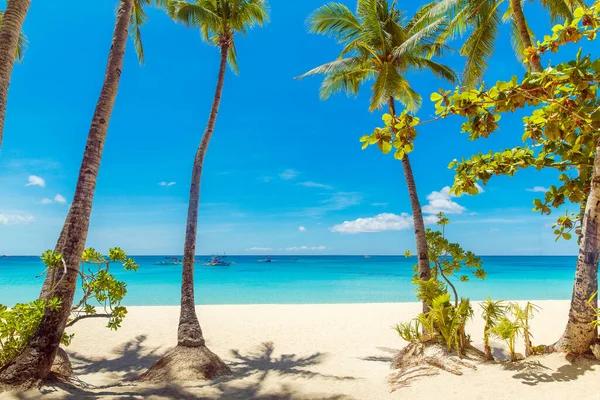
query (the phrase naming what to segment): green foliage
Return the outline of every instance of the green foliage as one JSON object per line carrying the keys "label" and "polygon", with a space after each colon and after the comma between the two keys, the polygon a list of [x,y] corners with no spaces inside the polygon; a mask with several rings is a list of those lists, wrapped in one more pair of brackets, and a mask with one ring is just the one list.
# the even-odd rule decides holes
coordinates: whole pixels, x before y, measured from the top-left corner
{"label": "green foliage", "polygon": [[[449,67],[432,60],[432,56],[440,56],[446,46],[436,41],[443,26],[443,18],[432,18],[427,15],[428,6],[422,8],[410,19],[406,18],[401,11],[395,9],[396,1],[390,5],[388,1],[358,0],[355,14],[341,3],[329,3],[314,11],[308,18],[309,32],[331,36],[344,46],[337,59],[310,70],[300,77],[319,74],[325,76],[321,88],[321,97],[326,100],[330,95],[340,92],[356,95],[363,83],[374,80],[370,105],[371,110],[384,106],[392,98],[399,101],[411,110],[415,110],[420,106],[421,98],[412,88],[403,75],[410,70],[428,70],[438,77],[453,82],[456,78],[455,74]],[[382,151],[389,146],[381,144]]]}
{"label": "green foliage", "polygon": [[262,26],[269,21],[268,8],[265,0],[197,0],[193,2],[171,0],[168,5],[171,15],[176,21],[181,22],[187,26],[199,29],[203,39],[210,44],[226,49],[230,68],[236,73],[239,71],[234,40],[234,35],[238,33],[245,34],[256,25]]}
{"label": "green foliage", "polygon": [[411,342],[417,342],[421,341],[422,337],[420,330],[420,322],[418,318],[410,322],[402,323],[396,325],[395,329],[401,338],[406,341]]}
{"label": "green foliage", "polygon": [[[36,300],[29,303],[19,303],[10,309],[3,305],[0,305],[0,367],[4,365],[22,352],[39,325],[47,307],[53,310],[58,310],[61,306],[59,299],[53,298],[47,302],[40,300]],[[65,345],[69,345],[72,336],[63,333],[61,343]]]}
{"label": "green foliage", "polygon": [[588,302],[589,306],[593,309],[595,314],[595,318],[592,322],[592,324],[596,327],[600,327],[600,308],[594,306],[594,302],[598,294],[598,291],[597,291],[593,293],[593,294],[588,300]]}
{"label": "green foliage", "polygon": [[108,318],[107,327],[111,329],[117,330],[127,313],[127,309],[120,304],[127,292],[125,282],[117,280],[114,275],[110,273],[110,263],[120,263],[125,270],[138,271],[138,264],[132,259],[121,249],[117,247],[110,249],[107,258],[92,248],[86,249],[82,256],[82,265],[79,271],[82,289],[84,294],[80,301],[72,308],[71,318],[67,324],[69,326],[82,319],[98,315],[96,308],[96,304],[100,305],[103,310],[101,316]]}
{"label": "green foliage", "polygon": [[491,334],[505,341],[509,349],[512,362],[518,360],[518,356],[515,350],[516,341],[518,337],[523,337],[525,344],[525,355],[528,356],[539,353],[544,351],[545,346],[533,346],[531,340],[533,336],[531,333],[530,322],[534,315],[540,308],[533,303],[527,302],[525,306],[521,307],[518,303],[511,303],[507,306],[503,305],[501,301],[493,301],[490,299],[481,304],[484,311],[483,316],[486,321],[486,326],[484,329],[484,337],[486,344],[490,336],[485,336]]}
{"label": "green foliage", "polygon": [[484,346],[487,358],[489,359],[493,359],[489,342],[491,331],[493,329],[497,326],[502,319],[506,317],[507,307],[502,300],[494,301],[489,297],[480,304],[482,311],[482,317],[485,321],[484,330]]}
{"label": "green foliage", "polygon": [[[126,307],[122,306],[121,302],[127,292],[126,283],[118,280],[110,272],[110,263],[119,262],[126,270],[137,271],[139,265],[132,259],[127,257],[126,253],[119,248],[110,248],[108,259],[92,248],[87,248],[82,255],[82,263],[79,273],[84,294],[78,304],[72,307],[67,327],[71,326],[81,319],[100,316],[108,319],[107,328],[117,330],[127,313]],[[10,361],[24,349],[40,323],[47,308],[54,311],[59,310],[62,305],[60,300],[55,297],[47,301],[39,299],[26,304],[16,304],[12,309],[0,304],[0,367]],[[41,259],[46,266],[46,271],[53,276],[53,284],[57,285],[61,279],[61,275],[66,267],[61,254],[48,250],[42,254]],[[63,333],[61,343],[66,346],[70,344],[73,334]],[[95,303],[103,307],[103,313],[98,315]]]}
{"label": "green foliage", "polygon": [[[401,338],[408,341],[436,341],[446,346],[450,351],[455,350],[459,356],[463,355],[465,346],[469,343],[465,331],[466,321],[472,317],[473,311],[468,299],[461,299],[456,306],[451,303],[451,296],[447,293],[446,286],[435,278],[426,281],[419,280],[415,282],[418,286],[418,297],[429,307],[429,311],[419,314],[413,321],[399,324],[395,328]],[[422,326],[424,333],[419,333]]]}
{"label": "green foliage", "polygon": [[[470,271],[472,275],[479,279],[485,279],[486,273],[484,269],[480,258],[470,251],[466,251],[457,243],[450,242],[445,236],[445,228],[450,222],[449,218],[443,213],[437,215],[437,224],[442,227],[443,231],[434,231],[428,228],[426,230],[426,236],[432,276],[437,279],[443,279],[446,284],[450,286],[454,294],[454,298],[455,306],[458,306],[459,297],[455,287],[449,278],[454,278],[464,282],[469,282],[469,275],[462,273],[464,267]],[[415,276],[414,281],[419,279]]]}
{"label": "green foliage", "polygon": [[405,155],[413,151],[414,147],[413,143],[417,133],[415,127],[419,122],[419,118],[410,115],[407,111],[403,111],[399,116],[394,117],[389,114],[384,114],[382,118],[385,124],[383,128],[376,128],[372,134],[362,136],[359,141],[363,143],[362,150],[370,145],[377,144],[382,153],[387,154],[394,148],[394,159],[402,160]]}
{"label": "green foliage", "polygon": [[[468,35],[460,50],[460,54],[467,57],[465,68],[463,72],[463,84],[470,88],[475,87],[480,81],[487,67],[487,61],[493,53],[500,26],[504,21],[511,24],[511,42],[519,59],[524,59],[523,52],[523,44],[515,22],[512,8],[508,1],[498,0],[440,0],[431,4],[429,15],[433,18],[442,16],[446,18],[446,24],[438,39],[441,43],[451,38]],[[559,18],[565,18],[569,20],[573,17],[572,8],[584,3],[580,0],[541,0],[540,2],[548,11],[553,21]],[[506,5],[504,11],[502,5]]]}
{"label": "green foliage", "polygon": [[[568,202],[577,204],[580,211],[588,196],[596,145],[600,137],[600,104],[597,95],[600,78],[600,60],[581,55],[581,48],[574,59],[546,69],[540,73],[528,74],[519,82],[515,76],[509,81],[499,81],[493,86],[467,90],[441,91],[432,96],[438,118],[456,115],[466,119],[462,127],[471,140],[488,137],[497,130],[501,115],[525,108],[530,114],[523,118],[524,126],[523,145],[501,151],[475,155],[468,159],[453,160],[448,167],[455,170],[455,180],[451,192],[458,195],[462,193],[474,194],[478,192],[476,183],[486,184],[493,176],[500,175],[512,176],[521,169],[529,168],[542,169],[553,169],[560,172],[557,184],[550,187],[542,199],[534,199],[534,210],[546,214]],[[588,9],[580,8],[575,11],[575,18],[570,22],[554,27],[553,34],[526,51],[526,60],[538,56],[546,51],[556,51],[561,45],[576,42],[585,37],[592,40],[600,27],[600,1]],[[560,216],[553,228],[557,238],[570,239],[572,230],[579,238],[582,213]]]}
{"label": "green foliage", "polygon": [[510,356],[512,361],[517,361],[518,359],[515,349],[515,344],[516,340],[519,335],[521,329],[519,324],[515,321],[512,321],[506,317],[503,317],[498,323],[498,324],[491,329],[490,332],[497,337],[505,341],[509,349]]}

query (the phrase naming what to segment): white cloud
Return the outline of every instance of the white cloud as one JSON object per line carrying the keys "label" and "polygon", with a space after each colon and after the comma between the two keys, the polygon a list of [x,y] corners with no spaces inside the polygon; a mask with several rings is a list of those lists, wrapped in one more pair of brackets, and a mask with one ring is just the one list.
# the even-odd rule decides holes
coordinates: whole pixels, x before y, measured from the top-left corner
{"label": "white cloud", "polygon": [[293,169],[287,169],[280,173],[279,175],[281,179],[286,180],[290,180],[295,178],[299,174],[298,171],[297,171]]}
{"label": "white cloud", "polygon": [[388,213],[383,213],[370,218],[359,218],[353,221],[346,221],[341,224],[335,225],[329,229],[330,231],[335,232],[351,234],[363,233],[364,232],[378,232],[394,230],[402,230],[409,229],[413,224],[412,216],[406,213],[399,215]]}
{"label": "white cloud", "polygon": [[425,226],[426,225],[436,224],[438,220],[438,217],[435,215],[427,215],[423,218]]}
{"label": "white cloud", "polygon": [[303,226],[299,226],[298,229],[300,232],[307,232],[307,229]]}
{"label": "white cloud", "polygon": [[59,204],[66,204],[66,198],[60,194],[56,194],[53,199],[48,198],[44,198],[41,200],[41,204],[47,205],[48,204],[58,203]]}
{"label": "white cloud", "polygon": [[42,178],[38,176],[34,175],[30,175],[28,178],[28,183],[24,186],[36,186],[45,187],[46,185],[45,180]]}
{"label": "white cloud", "polygon": [[35,220],[33,216],[29,215],[15,214],[4,214],[0,213],[0,225],[19,224],[25,224],[31,222]]}
{"label": "white cloud", "polygon": [[62,204],[66,204],[66,200],[65,197],[60,194],[56,194],[54,198],[54,201],[57,203]]}
{"label": "white cloud", "polygon": [[314,182],[310,181],[305,181],[297,184],[300,185],[307,187],[320,188],[328,190],[332,190],[333,188],[332,186],[324,184]]}
{"label": "white cloud", "polygon": [[162,181],[157,184],[164,187],[167,187],[172,186],[176,184],[177,183],[172,181],[170,182]]}
{"label": "white cloud", "polygon": [[548,191],[550,189],[542,186],[535,186],[531,188],[526,188],[525,190],[529,192],[542,192],[544,193]]}
{"label": "white cloud", "polygon": [[303,245],[305,246],[294,246],[285,248],[285,251],[306,251],[310,250],[315,251],[321,251],[326,250],[326,246],[320,245],[322,246],[309,246]]}
{"label": "white cloud", "polygon": [[443,212],[447,214],[461,214],[467,209],[451,199],[457,197],[449,193],[450,189],[447,185],[440,191],[434,191],[427,196],[427,199],[430,203],[422,207],[422,211],[427,214],[436,214],[440,212]]}
{"label": "white cloud", "polygon": [[250,247],[252,248],[247,248],[246,251],[270,251],[274,249],[267,247]]}
{"label": "white cloud", "polygon": [[376,203],[371,203],[372,206],[377,207],[382,207],[386,208],[389,204],[386,202],[374,202]]}

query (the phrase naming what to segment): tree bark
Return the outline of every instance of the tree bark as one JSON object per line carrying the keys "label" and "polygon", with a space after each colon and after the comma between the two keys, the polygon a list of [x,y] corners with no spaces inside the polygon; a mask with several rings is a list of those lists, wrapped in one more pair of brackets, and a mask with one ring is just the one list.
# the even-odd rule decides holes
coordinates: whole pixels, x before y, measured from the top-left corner
{"label": "tree bark", "polygon": [[94,193],[105,140],[118,89],[128,35],[128,28],[134,0],[121,0],[118,12],[103,85],[93,117],[75,191],[73,202],[66,223],[64,246],[62,250],[62,254],[67,266],[67,271],[60,282],[55,285],[49,296],[61,299],[61,309],[54,311],[47,309],[37,330],[24,351],[0,370],[0,385],[9,386],[29,386],[39,384],[49,373],[70,313],[77,282],[79,267],[87,236]]}
{"label": "tree bark", "polygon": [[[519,32],[524,48],[532,47],[531,40],[527,24],[525,18],[520,0],[510,0],[510,4],[513,11],[513,16]],[[532,71],[537,72],[542,72],[544,69],[541,64],[539,58],[535,59],[531,59],[530,64]]]}
{"label": "tree bark", "polygon": [[22,30],[22,26],[30,6],[31,0],[9,0],[0,26],[0,148],[2,144],[3,132],[5,119],[7,99],[10,80],[16,56],[19,39]]}
{"label": "tree bark", "polygon": [[207,125],[194,159],[190,189],[190,195],[187,216],[181,293],[181,306],[178,333],[178,345],[189,347],[195,347],[204,346],[205,342],[195,309],[194,290],[194,268],[197,231],[198,213],[201,179],[204,158],[213,132],[221,99],[224,80],[227,64],[227,58],[228,44],[223,44],[220,49],[221,53],[220,66],[216,89]]}
{"label": "tree bark", "polygon": [[[429,280],[431,277],[431,270],[428,255],[428,249],[422,212],[413,173],[408,155],[405,155],[402,162],[405,178],[409,194],[413,218],[413,222],[415,235],[418,260],[418,272],[420,280]],[[394,99],[391,96],[388,100],[389,110],[392,116],[396,116]],[[429,311],[427,304],[423,300],[423,312]]]}
{"label": "tree bark", "polygon": [[583,217],[582,231],[571,302],[567,325],[562,337],[555,346],[557,350],[582,354],[590,351],[590,347],[597,336],[597,329],[592,325],[595,315],[593,308],[598,306],[597,295],[590,306],[588,300],[598,289],[598,266],[600,246],[600,142],[597,144],[590,190],[587,200]]}
{"label": "tree bark", "polygon": [[[42,300],[50,300],[49,296],[51,292],[52,287],[56,282],[60,272],[54,269],[47,271],[41,291],[39,299]],[[71,208],[70,208],[64,224],[55,247],[55,252],[61,254],[62,254],[66,239],[70,216],[71,216]]]}

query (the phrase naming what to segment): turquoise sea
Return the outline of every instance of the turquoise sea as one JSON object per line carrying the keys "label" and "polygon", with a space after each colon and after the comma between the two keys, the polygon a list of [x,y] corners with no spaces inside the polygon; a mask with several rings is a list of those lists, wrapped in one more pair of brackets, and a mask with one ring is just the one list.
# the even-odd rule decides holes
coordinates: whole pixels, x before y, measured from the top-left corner
{"label": "turquoise sea", "polygon": [[[412,268],[416,261],[414,257],[406,258],[402,256],[374,256],[367,258],[360,256],[296,256],[272,256],[272,263],[257,262],[261,256],[229,256],[228,260],[236,263],[228,267],[207,267],[197,264],[195,279],[197,304],[319,303],[415,302],[411,280]],[[487,274],[487,279],[483,281],[474,279],[467,283],[457,283],[459,295],[468,296],[474,300],[481,300],[489,295],[496,299],[523,300],[570,299],[575,268],[576,257],[566,256],[487,256],[482,258]],[[128,292],[124,305],[178,305],[180,295],[181,265],[155,265],[165,260],[165,256],[134,256],[140,267],[138,272],[125,271],[118,265],[111,266],[112,273],[128,283]],[[35,278],[45,269],[38,257],[0,257],[0,304],[10,305],[19,302],[31,301],[38,296],[43,278]],[[197,256],[198,261],[208,258]]]}

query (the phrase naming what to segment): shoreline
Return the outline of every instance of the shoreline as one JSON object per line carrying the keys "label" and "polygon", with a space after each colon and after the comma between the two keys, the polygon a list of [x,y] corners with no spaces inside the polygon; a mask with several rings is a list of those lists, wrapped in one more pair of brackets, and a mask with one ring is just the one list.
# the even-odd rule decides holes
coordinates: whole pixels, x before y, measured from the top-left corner
{"label": "shoreline", "polygon": [[[153,385],[129,382],[118,386],[121,381],[134,379],[145,371],[175,344],[179,310],[179,306],[130,306],[121,328],[116,332],[105,329],[105,321],[95,318],[78,322],[68,333],[76,333],[72,343],[67,349],[77,378],[93,386],[69,393],[58,387],[42,398],[71,398],[75,397],[130,398],[276,399],[394,399],[409,398],[432,399],[439,398],[440,388],[444,387],[444,399],[486,399],[493,398],[516,399],[568,399],[576,393],[579,400],[597,399],[600,388],[600,364],[596,362],[570,364],[561,353],[533,357],[518,363],[501,362],[477,364],[477,370],[465,369],[462,377],[444,372],[414,380],[390,394],[391,359],[406,344],[393,329],[394,324],[415,318],[420,308],[420,302],[407,303],[303,304],[204,305],[195,307],[208,347],[222,358],[232,369],[234,375],[212,382],[195,381]],[[535,345],[552,343],[558,339],[565,326],[570,302],[563,300],[535,301],[542,309],[533,318],[531,325]],[[483,321],[480,317],[479,306],[473,302],[474,316],[467,326],[467,331],[476,347],[482,348]],[[494,339],[491,344],[496,357],[507,357],[506,346]],[[0,398],[38,398],[40,393],[13,393]],[[523,352],[522,340],[518,340],[517,352]]]}

